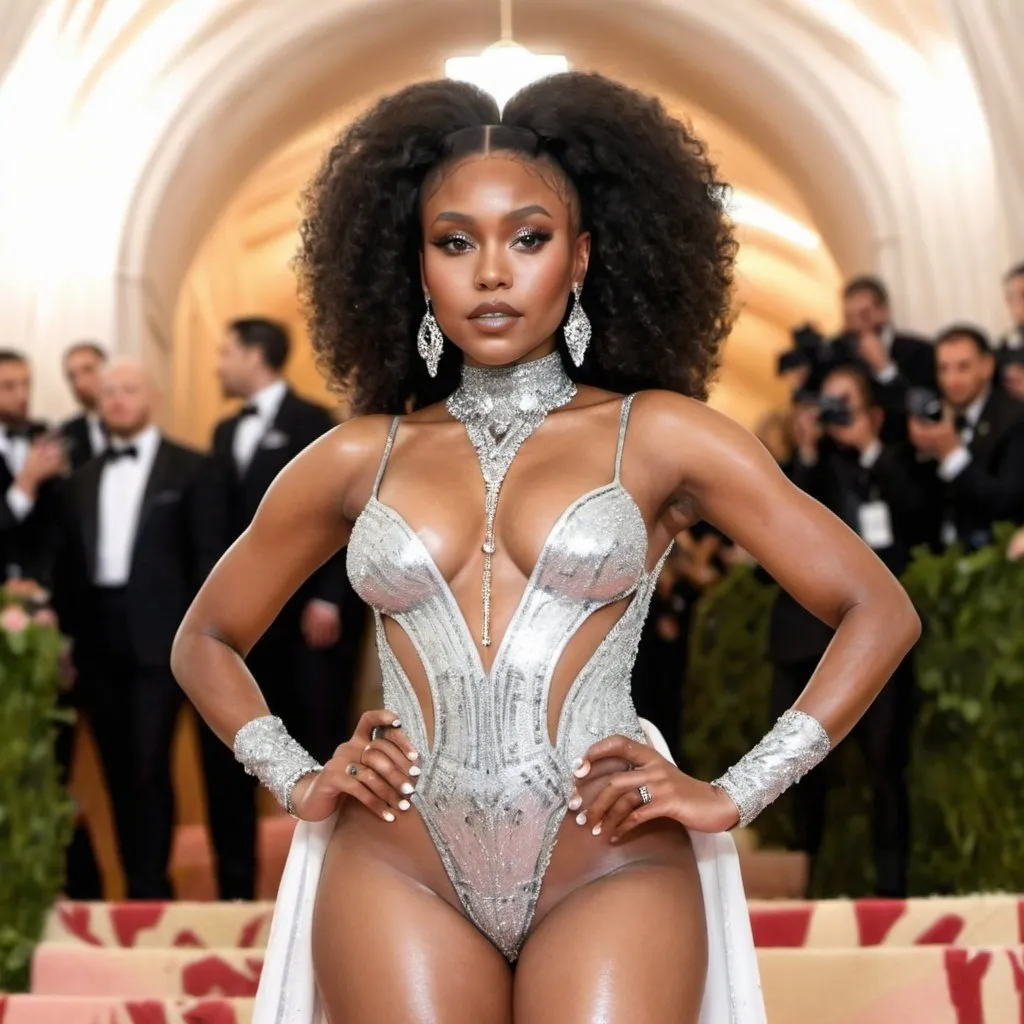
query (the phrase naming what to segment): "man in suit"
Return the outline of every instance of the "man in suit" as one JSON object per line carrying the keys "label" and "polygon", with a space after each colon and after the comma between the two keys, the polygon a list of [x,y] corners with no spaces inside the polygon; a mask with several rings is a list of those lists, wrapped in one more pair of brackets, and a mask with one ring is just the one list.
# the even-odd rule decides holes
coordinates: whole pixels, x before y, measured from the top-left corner
{"label": "man in suit", "polygon": [[[226,480],[230,538],[236,537],[248,527],[264,495],[280,471],[306,447],[334,426],[327,409],[296,396],[282,376],[291,345],[285,327],[268,319],[250,318],[230,323],[219,353],[218,373],[225,397],[245,400],[240,411],[216,425],[212,447],[222,480]],[[301,587],[247,657],[247,663],[274,713],[281,715],[298,740],[318,758],[326,761],[345,734],[355,658],[348,648],[360,638],[362,611],[349,613],[354,597],[345,575],[343,554],[333,557]],[[205,727],[202,731],[211,833],[217,853],[220,894],[222,899],[253,898],[255,827],[254,781],[234,762],[231,752]],[[341,644],[343,612],[347,619]]]}
{"label": "man in suit", "polygon": [[171,744],[182,696],[168,665],[173,638],[190,602],[223,549],[225,527],[220,516],[213,467],[207,457],[163,438],[154,421],[158,394],[142,365],[126,361],[113,364],[102,375],[100,411],[112,442],[104,454],[87,462],[73,477],[64,510],[64,543],[58,565],[57,605],[62,622],[74,640],[80,705],[91,721],[110,793],[129,897],[161,900],[173,896],[168,874],[174,812],[170,767]]}
{"label": "man in suit", "polygon": [[1004,279],[1004,293],[1013,328],[1002,337],[996,347],[997,370],[1000,383],[1011,396],[1020,401],[1024,401],[1024,261],[1011,268]]}
{"label": "man in suit", "polygon": [[844,334],[835,342],[840,350],[835,361],[841,363],[851,358],[859,363],[870,376],[876,395],[884,414],[881,440],[886,443],[907,441],[905,408],[908,388],[915,387],[934,389],[936,385],[935,360],[933,349],[928,340],[920,336],[897,330],[892,325],[888,291],[881,280],[872,276],[862,276],[853,279],[845,286],[843,296]]}
{"label": "man in suit", "polygon": [[60,477],[66,470],[65,452],[59,438],[48,432],[44,424],[30,421],[28,414],[31,385],[30,367],[24,356],[12,350],[0,350],[0,559],[0,578],[28,577],[48,586],[52,558],[56,505],[55,497]]}
{"label": "man in suit", "polygon": [[[882,443],[883,412],[869,378],[857,364],[833,368],[823,379],[817,422],[808,411],[798,431],[799,453],[790,474],[794,482],[844,520],[897,576],[906,569],[912,548],[926,539],[922,518],[928,492],[909,445]],[[873,795],[873,830],[877,896],[905,897],[909,848],[908,799],[906,776],[915,686],[911,658],[906,659],[852,731],[863,751]],[[801,655],[777,666],[773,677],[772,710],[776,717],[794,703],[809,681],[832,632],[788,598],[778,601],[785,614],[776,613],[774,627],[785,621],[797,634],[788,638],[788,647]],[[793,794],[799,845],[813,857],[819,851],[824,829],[829,770],[823,766],[810,773]]]}
{"label": "man in suit", "polygon": [[969,325],[955,325],[941,333],[936,342],[939,384],[947,409],[941,421],[936,423],[915,419],[910,420],[910,439],[921,456],[934,461],[934,485],[942,503],[942,542],[959,542],[971,551],[991,542],[993,524],[1003,521],[1024,522],[1024,405],[993,384],[996,364],[988,338],[980,329]]}
{"label": "man in suit", "polygon": [[107,446],[107,434],[98,411],[99,388],[106,357],[102,348],[93,341],[80,341],[71,345],[65,352],[63,364],[66,379],[82,412],[61,425],[61,433],[65,439],[72,469],[76,470],[92,458],[101,454]]}

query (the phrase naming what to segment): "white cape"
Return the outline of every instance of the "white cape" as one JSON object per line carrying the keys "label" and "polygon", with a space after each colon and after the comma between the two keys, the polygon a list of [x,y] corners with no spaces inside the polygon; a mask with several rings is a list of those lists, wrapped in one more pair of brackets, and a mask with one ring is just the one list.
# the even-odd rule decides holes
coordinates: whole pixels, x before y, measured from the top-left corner
{"label": "white cape", "polygon": [[[311,937],[313,912],[322,865],[335,822],[334,816],[319,823],[300,821],[296,827],[280,886],[251,1024],[327,1024],[318,999],[313,970]],[[735,846],[729,834],[690,832],[699,869],[707,924],[709,963],[699,1024],[765,1024],[766,1019],[748,911]],[[660,732],[650,722],[641,721],[651,743],[665,758],[671,756]]]}

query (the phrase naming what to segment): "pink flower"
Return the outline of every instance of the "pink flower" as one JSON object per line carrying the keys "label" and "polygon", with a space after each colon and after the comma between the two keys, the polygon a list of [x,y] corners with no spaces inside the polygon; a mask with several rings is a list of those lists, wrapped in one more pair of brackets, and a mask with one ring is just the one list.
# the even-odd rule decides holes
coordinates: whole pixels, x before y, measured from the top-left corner
{"label": "pink flower", "polygon": [[28,614],[21,608],[16,605],[9,605],[0,612],[0,629],[10,633],[22,633],[29,625],[31,620]]}
{"label": "pink flower", "polygon": [[47,608],[43,608],[36,611],[32,616],[32,621],[34,625],[41,627],[56,628],[58,625],[58,620],[56,615],[52,609]]}

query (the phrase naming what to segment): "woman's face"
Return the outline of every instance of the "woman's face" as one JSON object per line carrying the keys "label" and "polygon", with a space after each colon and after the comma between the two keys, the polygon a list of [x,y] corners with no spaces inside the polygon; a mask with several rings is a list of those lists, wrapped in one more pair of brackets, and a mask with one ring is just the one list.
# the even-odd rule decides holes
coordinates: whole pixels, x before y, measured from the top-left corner
{"label": "woman's face", "polygon": [[511,153],[499,152],[467,158],[442,170],[425,191],[421,214],[424,243],[421,260],[423,285],[442,331],[473,365],[499,366],[541,357],[555,349],[557,329],[562,322],[574,284],[583,282],[589,251],[589,234],[578,232],[576,206],[567,184],[552,167]]}

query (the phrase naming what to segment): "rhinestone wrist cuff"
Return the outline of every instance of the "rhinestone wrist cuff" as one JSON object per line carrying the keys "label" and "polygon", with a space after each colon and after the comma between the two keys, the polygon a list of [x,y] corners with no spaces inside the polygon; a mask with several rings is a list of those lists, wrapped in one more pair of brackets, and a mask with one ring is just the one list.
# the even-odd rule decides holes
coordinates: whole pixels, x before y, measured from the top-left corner
{"label": "rhinestone wrist cuff", "polygon": [[233,747],[236,760],[242,764],[247,774],[254,776],[266,786],[288,813],[293,814],[291,795],[296,783],[306,775],[321,771],[322,767],[286,730],[280,718],[273,716],[263,716],[247,723],[239,729],[235,737]]}
{"label": "rhinestone wrist cuff", "polygon": [[831,749],[830,737],[818,721],[806,713],[790,709],[783,714],[769,733],[722,776],[710,784],[726,791],[740,812],[739,826],[747,826],[769,805],[827,756]]}

